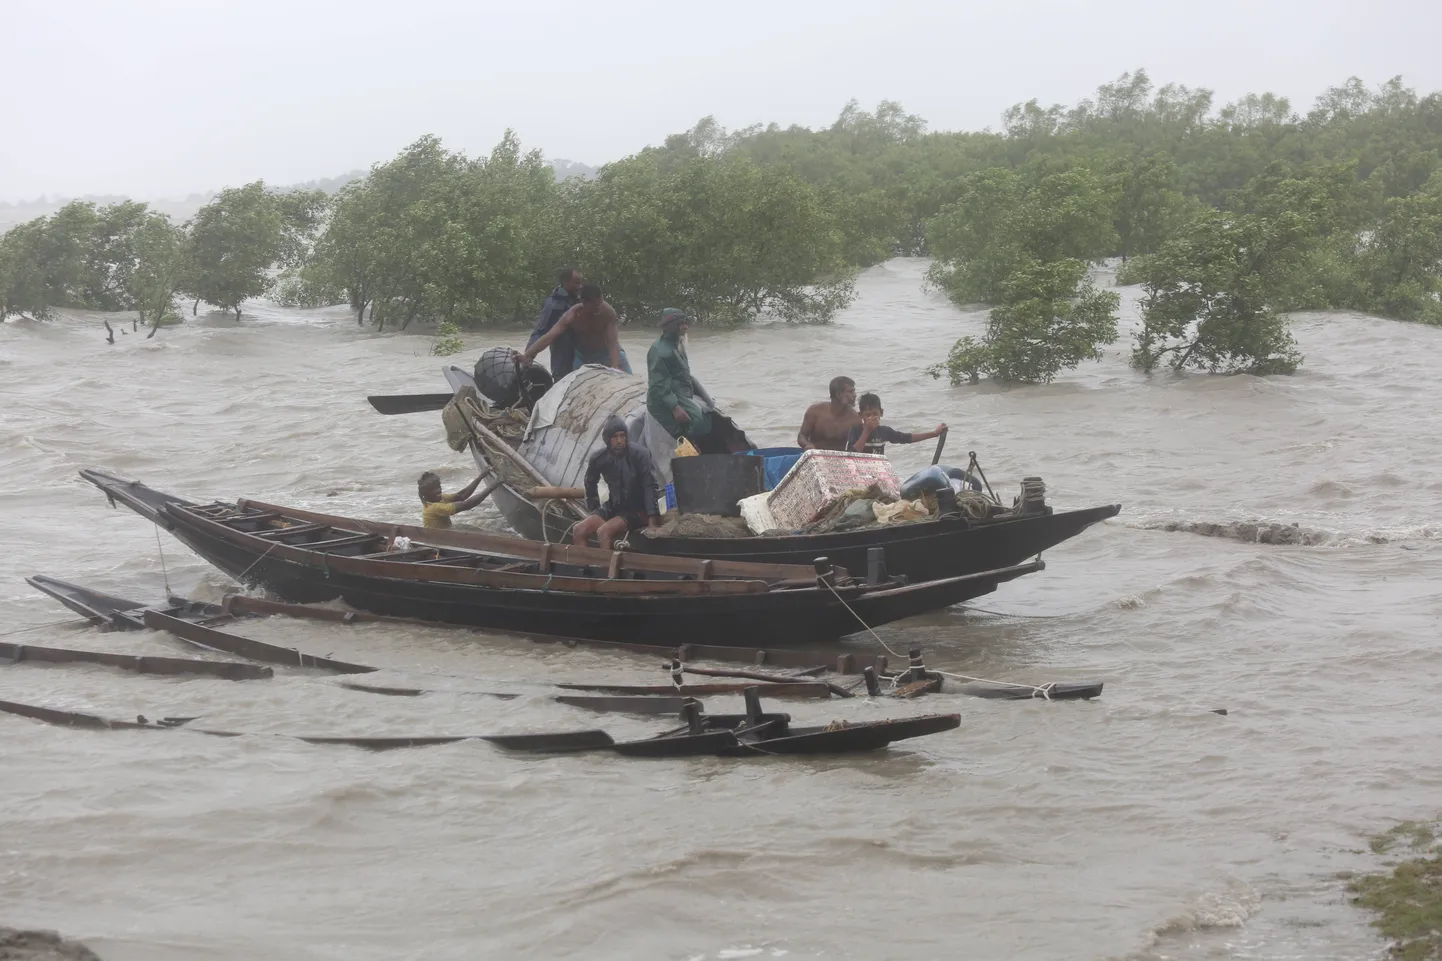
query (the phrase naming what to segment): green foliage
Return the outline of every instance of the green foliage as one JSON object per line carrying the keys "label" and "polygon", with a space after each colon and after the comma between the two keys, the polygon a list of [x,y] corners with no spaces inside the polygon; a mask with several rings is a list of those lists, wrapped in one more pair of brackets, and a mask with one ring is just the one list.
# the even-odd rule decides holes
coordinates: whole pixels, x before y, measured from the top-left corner
{"label": "green foliage", "polygon": [[174,300],[184,281],[189,266],[186,234],[163,214],[150,212],[141,221],[133,236],[135,259],[133,270],[129,275],[127,293],[143,324],[149,319],[151,326],[147,339],[154,336],[155,332],[174,308]]}
{"label": "green foliage", "polygon": [[1388,955],[1403,961],[1426,961],[1442,955],[1442,851],[1436,843],[1437,827],[1435,823],[1403,822],[1387,832],[1371,839],[1370,847],[1374,854],[1387,854],[1402,844],[1410,856],[1394,866],[1392,870],[1353,878],[1347,883],[1355,904],[1376,913],[1375,927],[1393,942]]}
{"label": "green foliage", "polygon": [[959,198],[926,224],[928,242],[935,259],[927,278],[957,303],[1001,303],[1007,300],[1006,286],[1018,271],[1057,260],[1100,260],[1115,244],[1116,183],[1083,168],[1048,173],[1042,164],[1018,171],[995,167],[964,179]]}
{"label": "green foliage", "polygon": [[602,168],[596,179],[573,190],[568,218],[579,242],[574,256],[603,287],[622,317],[649,320],[667,305],[681,303],[703,322],[737,323],[767,312],[789,322],[825,323],[854,298],[853,276],[845,257],[846,238],[831,207],[820,192],[784,170],[761,167],[743,155],[697,153],[682,160],[654,150]]}
{"label": "green foliage", "polygon": [[1410,196],[1388,198],[1381,220],[1363,241],[1356,267],[1363,289],[1356,306],[1397,319],[1442,325],[1442,221],[1442,171],[1433,174],[1423,190]]}
{"label": "green foliage", "polygon": [[1272,218],[1251,214],[1231,214],[1213,211],[1199,217],[1147,259],[1144,268],[1143,328],[1137,335],[1131,363],[1148,373],[1164,363],[1176,370],[1192,368],[1213,372],[1292,373],[1301,362],[1284,316],[1277,311],[1281,281],[1300,260],[1314,223],[1303,214],[1285,213]]}
{"label": "green foliage", "polygon": [[270,298],[278,305],[291,308],[309,309],[346,303],[346,292],[317,264],[311,263],[296,269],[288,269],[277,276],[270,292]]}
{"label": "green foliage", "polygon": [[325,282],[346,289],[359,323],[368,305],[378,328],[391,318],[404,327],[417,317],[484,323],[507,323],[529,318],[536,311],[538,279],[552,274],[561,258],[561,191],[538,151],[523,153],[514,134],[509,131],[487,158],[475,160],[445,151],[436,137],[423,137],[389,163],[377,166],[365,180],[349,185],[336,197],[328,227],[315,251]]}
{"label": "green foliage", "polygon": [[273,285],[269,269],[281,258],[285,241],[285,223],[280,206],[260,181],[238,188],[224,190],[196,214],[190,225],[191,246],[189,267],[183,289],[190,296],[241,315],[240,305],[244,300],[265,295]]}
{"label": "green foliage", "polygon": [[1115,292],[1097,290],[1086,277],[1087,264],[1077,259],[1062,259],[1043,263],[1034,261],[1016,270],[1003,285],[1003,302],[992,309],[985,339],[980,342],[967,336],[957,342],[946,361],[928,370],[935,378],[947,373],[952,383],[975,382],[984,374],[1011,383],[1048,383],[1062,370],[1074,368],[1086,359],[1100,360],[1103,346],[1116,340],[1119,297]]}
{"label": "green foliage", "polygon": [[13,228],[0,237],[0,322],[12,315],[28,315],[34,319],[41,320],[49,318],[53,302],[50,292],[50,283],[44,263],[45,219],[39,218]]}
{"label": "green foliage", "polygon": [[460,328],[452,321],[443,321],[437,327],[436,333],[437,337],[431,348],[431,354],[435,356],[450,356],[461,352],[464,348],[464,344],[460,336]]}

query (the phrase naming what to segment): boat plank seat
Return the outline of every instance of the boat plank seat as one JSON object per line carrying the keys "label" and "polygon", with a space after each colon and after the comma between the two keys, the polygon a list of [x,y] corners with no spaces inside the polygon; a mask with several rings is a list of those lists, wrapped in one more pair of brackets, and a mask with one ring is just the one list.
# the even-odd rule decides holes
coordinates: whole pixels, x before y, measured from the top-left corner
{"label": "boat plank seat", "polygon": [[452,555],[410,562],[418,566],[441,566],[464,567],[477,567],[482,559],[479,555],[463,555],[459,556]]}
{"label": "boat plank seat", "polygon": [[[551,564],[572,564],[580,567],[609,565],[611,552],[594,548],[516,540],[512,537],[469,530],[425,528],[347,518],[345,523],[389,536],[408,536],[414,541],[434,546],[486,551],[490,550],[520,559],[540,562],[543,550],[549,547]],[[623,552],[618,574],[634,571],[647,571],[700,578],[707,570],[702,559],[632,552]],[[747,562],[711,559],[709,573],[711,579],[736,578],[795,578],[807,576],[811,571],[804,565]],[[238,505],[249,510],[281,510],[291,518],[339,523],[340,519],[334,516],[292,508],[283,508],[263,502],[243,498]],[[842,567],[836,567],[837,579],[844,581],[848,575]]]}
{"label": "boat plank seat", "polygon": [[241,513],[231,517],[219,518],[220,522],[229,526],[233,526],[245,522],[251,522],[260,523],[281,518],[281,513],[277,511],[266,511],[254,513]]}
{"label": "boat plank seat", "polygon": [[436,548],[422,547],[399,551],[385,551],[358,555],[354,555],[360,559],[406,560],[416,562],[436,557],[439,553]]}
{"label": "boat plank seat", "polygon": [[331,525],[320,523],[307,523],[284,527],[269,528],[261,531],[253,532],[254,536],[268,540],[281,540],[288,537],[326,531],[330,529]]}
{"label": "boat plank seat", "polygon": [[333,551],[338,548],[352,546],[364,543],[374,542],[380,539],[380,535],[370,534],[352,534],[352,535],[289,546],[296,546],[311,550],[318,550],[323,549],[328,552]]}

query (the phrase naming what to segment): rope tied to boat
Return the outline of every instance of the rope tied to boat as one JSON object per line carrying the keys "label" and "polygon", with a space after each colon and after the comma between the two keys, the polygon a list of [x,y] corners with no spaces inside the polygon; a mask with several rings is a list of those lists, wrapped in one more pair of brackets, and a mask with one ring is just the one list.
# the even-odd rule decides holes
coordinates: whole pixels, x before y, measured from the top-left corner
{"label": "rope tied to boat", "polygon": [[154,525],[153,529],[156,539],[159,558],[161,564],[164,584],[168,597],[172,592],[168,579],[168,573],[159,536],[159,527]]}
{"label": "rope tied to boat", "polygon": [[271,543],[271,545],[237,577],[237,580],[243,584],[245,576],[270,553],[280,543],[278,540]]}
{"label": "rope tied to boat", "polygon": [[[1040,686],[1024,683],[997,680],[932,669],[927,669],[932,673],[957,679],[1031,690],[1033,695],[1049,700],[1053,682]],[[909,656],[901,654],[890,647],[885,641],[851,606],[835,589],[827,578],[818,578],[847,610],[888,653],[899,660],[909,660]],[[900,674],[890,678],[892,689],[896,688]]]}
{"label": "rope tied to boat", "polygon": [[65,618],[59,620],[33,625],[0,633],[0,637],[5,637],[58,626],[75,623],[75,618]]}

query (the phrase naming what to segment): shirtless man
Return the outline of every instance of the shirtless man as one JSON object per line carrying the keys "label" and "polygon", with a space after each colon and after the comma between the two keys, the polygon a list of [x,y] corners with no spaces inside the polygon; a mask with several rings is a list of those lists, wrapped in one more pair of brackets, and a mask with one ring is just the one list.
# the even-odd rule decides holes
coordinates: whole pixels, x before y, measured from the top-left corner
{"label": "shirtless man", "polygon": [[850,377],[838,376],[831,381],[829,387],[830,401],[813,404],[806,410],[797,440],[802,449],[845,450],[847,436],[852,427],[861,425],[862,421],[855,408],[856,394],[854,381]]}
{"label": "shirtless man", "polygon": [[522,365],[529,365],[539,353],[568,331],[572,334],[575,346],[574,370],[585,364],[600,364],[632,374],[625,351],[620,347],[618,336],[619,320],[614,310],[604,299],[599,285],[587,283],[580,290],[580,302],[566,311],[547,333],[532,343],[518,358]]}

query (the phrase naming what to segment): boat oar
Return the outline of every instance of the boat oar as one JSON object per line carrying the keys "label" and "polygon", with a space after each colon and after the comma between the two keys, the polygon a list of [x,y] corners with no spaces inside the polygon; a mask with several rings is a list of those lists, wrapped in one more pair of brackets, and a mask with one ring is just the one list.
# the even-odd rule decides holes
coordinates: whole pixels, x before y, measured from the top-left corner
{"label": "boat oar", "polygon": [[384,415],[393,415],[442,410],[454,398],[452,393],[435,393],[431,394],[397,395],[370,395],[367,399],[374,409]]}
{"label": "boat oar", "polygon": [[938,464],[943,449],[946,442],[948,430],[944,429],[939,435],[932,462],[933,467]]}

